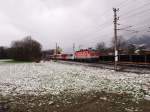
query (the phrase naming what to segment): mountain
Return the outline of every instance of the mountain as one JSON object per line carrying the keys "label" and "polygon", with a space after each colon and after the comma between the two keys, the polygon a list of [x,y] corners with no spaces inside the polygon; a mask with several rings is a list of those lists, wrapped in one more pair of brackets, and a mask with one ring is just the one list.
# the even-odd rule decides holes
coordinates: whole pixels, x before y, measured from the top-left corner
{"label": "mountain", "polygon": [[138,37],[136,36],[132,37],[126,41],[130,44],[135,44],[139,45],[146,44],[144,45],[148,48],[150,48],[150,36],[148,35],[143,35],[142,37]]}

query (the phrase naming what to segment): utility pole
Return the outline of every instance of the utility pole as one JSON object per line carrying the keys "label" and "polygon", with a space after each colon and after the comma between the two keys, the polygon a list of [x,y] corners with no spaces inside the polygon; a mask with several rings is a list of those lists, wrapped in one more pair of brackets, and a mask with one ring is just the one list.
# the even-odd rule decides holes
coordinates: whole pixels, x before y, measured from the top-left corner
{"label": "utility pole", "polygon": [[73,58],[75,58],[75,43],[73,43]]}
{"label": "utility pole", "polygon": [[57,47],[58,49],[57,44],[56,42],[56,47],[55,56],[55,60],[57,60]]}
{"label": "utility pole", "polygon": [[56,52],[55,50],[57,56],[57,42],[56,44]]}
{"label": "utility pole", "polygon": [[75,51],[75,43],[73,43],[73,54]]}
{"label": "utility pole", "polygon": [[114,14],[114,38],[115,40],[114,45],[115,43],[114,48],[115,55],[114,59],[115,61],[114,66],[114,70],[118,71],[117,70],[118,58],[118,44],[117,31],[117,23],[119,19],[117,16],[117,11],[118,13],[119,9],[113,8]]}

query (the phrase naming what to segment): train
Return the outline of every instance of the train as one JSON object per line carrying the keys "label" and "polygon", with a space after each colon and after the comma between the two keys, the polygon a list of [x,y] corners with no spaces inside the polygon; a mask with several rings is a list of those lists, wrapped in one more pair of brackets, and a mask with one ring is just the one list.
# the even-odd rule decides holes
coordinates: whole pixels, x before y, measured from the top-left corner
{"label": "train", "polygon": [[[78,51],[77,52],[76,50],[74,54],[55,54],[50,56],[50,59],[55,60],[73,61],[82,62],[92,62],[90,63],[95,62],[114,62],[114,57],[113,53],[112,55],[105,54],[100,52],[96,50],[90,49],[83,49]],[[133,54],[133,55],[120,54],[119,56],[118,54],[119,61],[122,62],[139,62],[150,63],[150,55],[137,55]]]}
{"label": "train", "polygon": [[86,62],[94,62],[98,61],[100,56],[100,52],[97,51],[92,49],[83,49],[85,50],[76,51],[74,54],[74,59],[75,61]]}
{"label": "train", "polygon": [[100,52],[97,51],[92,49],[84,49],[77,51],[73,54],[55,54],[50,56],[50,59],[57,60],[65,60],[63,61],[71,60],[69,61],[73,60],[71,61],[87,62],[94,62],[98,61],[100,56]]}

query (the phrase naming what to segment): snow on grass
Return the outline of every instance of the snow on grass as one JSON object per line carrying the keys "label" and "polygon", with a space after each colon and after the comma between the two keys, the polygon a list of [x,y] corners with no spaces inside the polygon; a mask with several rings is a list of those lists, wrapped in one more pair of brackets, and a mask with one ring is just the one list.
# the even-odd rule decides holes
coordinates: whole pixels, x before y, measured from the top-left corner
{"label": "snow on grass", "polygon": [[75,93],[83,92],[96,91],[101,91],[122,93],[124,92],[132,94],[137,98],[144,97],[144,95],[150,95],[150,74],[144,74],[126,73],[116,72],[112,70],[93,68],[81,66],[73,65],[62,64],[55,62],[42,62],[40,63],[34,63],[4,64],[0,64],[0,93],[4,95],[6,95],[13,94],[11,95],[20,94],[46,94],[48,93],[56,95],[60,93],[60,92],[67,91]]}

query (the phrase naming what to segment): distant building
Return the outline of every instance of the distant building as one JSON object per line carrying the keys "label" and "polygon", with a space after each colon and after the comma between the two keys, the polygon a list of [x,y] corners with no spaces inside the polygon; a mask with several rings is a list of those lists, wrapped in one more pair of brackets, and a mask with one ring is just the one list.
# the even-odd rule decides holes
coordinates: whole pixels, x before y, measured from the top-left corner
{"label": "distant building", "polygon": [[46,50],[42,51],[42,59],[47,59],[45,60],[49,59],[49,56],[54,55],[55,51],[56,50],[52,49],[50,50]]}
{"label": "distant building", "polygon": [[144,55],[150,55],[150,48],[146,48],[148,49],[143,49],[142,52]]}

